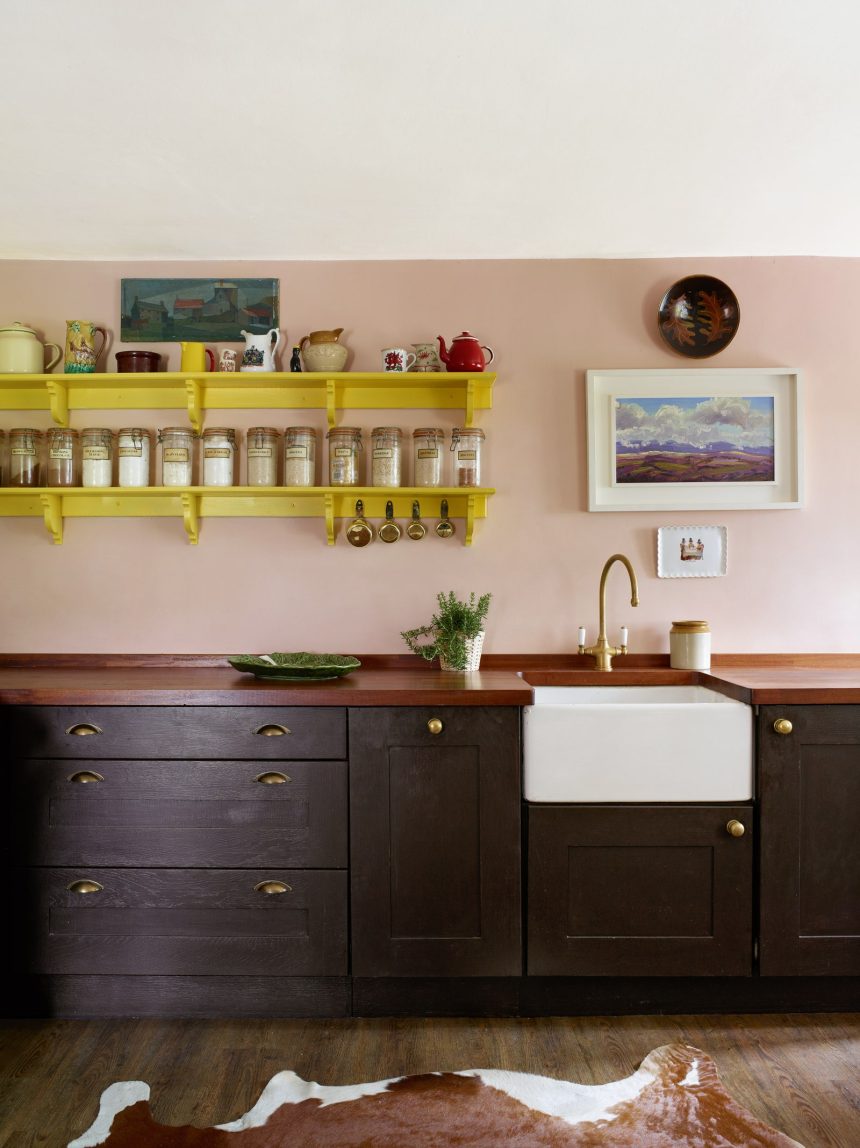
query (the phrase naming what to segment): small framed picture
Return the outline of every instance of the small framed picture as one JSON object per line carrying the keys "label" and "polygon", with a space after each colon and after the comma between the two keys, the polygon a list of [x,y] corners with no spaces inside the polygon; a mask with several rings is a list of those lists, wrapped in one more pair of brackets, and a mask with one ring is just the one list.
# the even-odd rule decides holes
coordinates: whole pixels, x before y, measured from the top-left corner
{"label": "small framed picture", "polygon": [[727,568],[727,528],[722,526],[674,526],[657,528],[657,577],[669,578],[690,577],[713,577],[725,575]]}

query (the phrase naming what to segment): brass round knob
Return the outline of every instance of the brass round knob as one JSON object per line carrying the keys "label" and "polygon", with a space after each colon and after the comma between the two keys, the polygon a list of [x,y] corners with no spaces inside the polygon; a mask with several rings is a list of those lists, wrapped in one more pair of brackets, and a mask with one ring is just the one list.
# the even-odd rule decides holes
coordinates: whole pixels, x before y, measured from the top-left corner
{"label": "brass round knob", "polygon": [[94,724],[90,723],[80,723],[70,727],[66,730],[67,734],[78,736],[87,736],[101,734],[102,730]]}
{"label": "brass round knob", "polygon": [[779,718],[773,722],[773,728],[777,734],[783,735],[787,735],[791,733],[793,729],[793,724],[789,719],[783,718]]}
{"label": "brass round knob", "polygon": [[745,827],[743,823],[736,819],[730,819],[726,826],[727,832],[732,836],[738,838],[743,836],[745,832]]}
{"label": "brass round knob", "polygon": [[83,784],[104,782],[104,777],[93,771],[86,770],[79,771],[70,776],[68,780],[73,783]]}
{"label": "brass round knob", "polygon": [[103,890],[103,886],[97,882],[90,880],[80,880],[72,883],[67,886],[67,890],[74,893],[83,894],[90,894],[99,892]]}
{"label": "brass round knob", "polygon": [[443,729],[443,722],[438,718],[430,718],[427,723],[427,730],[433,735],[437,735],[441,733]]}
{"label": "brass round knob", "polygon": [[262,773],[255,778],[256,782],[267,785],[274,785],[283,784],[292,781],[290,777],[284,773],[273,771]]}
{"label": "brass round knob", "polygon": [[291,887],[284,882],[271,880],[273,881],[263,881],[254,886],[254,891],[268,895],[283,894],[292,891]]}
{"label": "brass round knob", "polygon": [[268,724],[262,726],[255,730],[255,734],[268,737],[283,736],[291,732],[287,727],[277,724]]}

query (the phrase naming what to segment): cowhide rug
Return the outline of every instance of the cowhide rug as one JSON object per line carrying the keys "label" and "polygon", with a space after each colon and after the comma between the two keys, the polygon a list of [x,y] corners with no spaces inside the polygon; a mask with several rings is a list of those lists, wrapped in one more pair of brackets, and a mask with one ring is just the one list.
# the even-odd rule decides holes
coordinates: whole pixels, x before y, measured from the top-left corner
{"label": "cowhide rug", "polygon": [[594,1146],[601,1148],[790,1148],[798,1143],[760,1121],[731,1098],[720,1082],[713,1060],[694,1047],[672,1044],[652,1050],[632,1076],[594,1087],[533,1075],[496,1070],[471,1070],[420,1075],[346,1086],[320,1086],[284,1070],[273,1077],[252,1109],[239,1119],[214,1128],[172,1127],[154,1123],[148,1106],[150,1088],[141,1081],[119,1082],[104,1090],[96,1123],[67,1148],[107,1145],[111,1148],[420,1148],[439,1148],[450,1145],[492,1148],[560,1148]]}

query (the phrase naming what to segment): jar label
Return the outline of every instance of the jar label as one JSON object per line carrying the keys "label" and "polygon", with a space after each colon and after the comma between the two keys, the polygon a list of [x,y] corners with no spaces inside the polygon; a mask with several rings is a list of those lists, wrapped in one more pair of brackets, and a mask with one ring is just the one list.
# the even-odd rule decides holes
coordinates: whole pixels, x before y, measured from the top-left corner
{"label": "jar label", "polygon": [[375,459],[391,459],[393,456],[393,450],[390,448],[374,448],[372,457]]}
{"label": "jar label", "polygon": [[249,447],[247,450],[247,458],[271,458],[273,454],[272,447]]}
{"label": "jar label", "polygon": [[477,456],[476,451],[472,450],[462,450],[457,452],[457,459],[464,461],[475,461]]}
{"label": "jar label", "polygon": [[36,453],[34,446],[28,447],[11,447],[11,454],[14,456],[29,456],[34,457]]}
{"label": "jar label", "polygon": [[124,457],[143,458],[143,451],[142,446],[120,446],[118,452],[119,457]]}
{"label": "jar label", "polygon": [[188,448],[180,447],[163,447],[163,462],[180,462],[185,463],[189,461],[189,453]]}
{"label": "jar label", "polygon": [[417,452],[417,457],[420,459],[435,459],[439,457],[439,449],[419,448]]}
{"label": "jar label", "polygon": [[232,449],[228,447],[221,447],[217,448],[213,447],[208,447],[204,449],[204,458],[221,458],[228,459],[232,458]]}
{"label": "jar label", "polygon": [[67,460],[71,460],[73,456],[73,452],[71,447],[52,447],[50,450],[49,455],[51,459]]}
{"label": "jar label", "polygon": [[353,449],[349,447],[336,447],[334,451],[335,457],[340,458],[351,458],[353,455]]}
{"label": "jar label", "polygon": [[105,460],[109,459],[110,455],[108,447],[104,446],[83,446],[82,456],[84,460]]}
{"label": "jar label", "polygon": [[288,459],[307,459],[308,455],[308,448],[305,446],[286,447],[285,457]]}

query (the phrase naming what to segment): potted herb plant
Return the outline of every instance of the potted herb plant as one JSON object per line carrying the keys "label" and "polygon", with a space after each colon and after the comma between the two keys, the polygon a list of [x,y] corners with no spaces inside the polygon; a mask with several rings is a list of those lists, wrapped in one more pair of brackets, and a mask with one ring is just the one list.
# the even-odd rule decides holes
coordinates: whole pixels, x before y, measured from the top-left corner
{"label": "potted herb plant", "polygon": [[[400,633],[409,649],[429,662],[438,656],[442,670],[478,670],[484,636],[484,624],[492,596],[489,592],[476,599],[474,591],[470,595],[468,601],[460,601],[453,591],[437,594],[438,611],[432,615],[430,624]],[[430,642],[422,642],[418,639],[430,637]]]}

